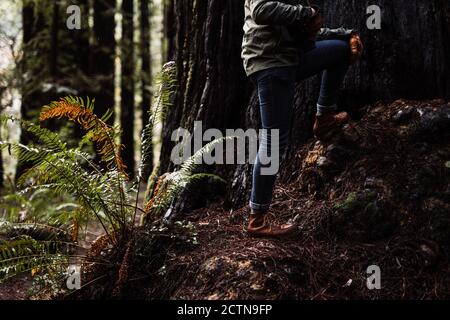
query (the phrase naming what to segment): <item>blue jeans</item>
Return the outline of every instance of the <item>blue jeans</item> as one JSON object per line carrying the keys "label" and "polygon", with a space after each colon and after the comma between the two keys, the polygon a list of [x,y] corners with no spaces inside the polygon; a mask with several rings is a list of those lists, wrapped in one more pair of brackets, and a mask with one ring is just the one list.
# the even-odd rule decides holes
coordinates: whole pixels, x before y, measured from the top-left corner
{"label": "blue jeans", "polygon": [[[279,67],[263,70],[251,75],[251,80],[257,84],[261,116],[263,131],[257,156],[253,171],[253,181],[250,206],[253,210],[265,211],[269,209],[272,199],[273,190],[277,174],[262,174],[261,169],[271,165],[267,161],[261,162],[262,155],[270,157],[270,151],[277,147],[274,143],[279,143],[278,150],[278,156],[283,155],[287,148],[289,141],[290,126],[292,115],[296,81],[301,81],[321,72],[322,78],[319,98],[317,105],[317,115],[335,110],[339,91],[349,66],[350,48],[347,42],[340,40],[325,40],[316,42],[315,48],[301,56],[299,67]],[[271,131],[275,129],[279,131],[279,141],[273,141]]]}

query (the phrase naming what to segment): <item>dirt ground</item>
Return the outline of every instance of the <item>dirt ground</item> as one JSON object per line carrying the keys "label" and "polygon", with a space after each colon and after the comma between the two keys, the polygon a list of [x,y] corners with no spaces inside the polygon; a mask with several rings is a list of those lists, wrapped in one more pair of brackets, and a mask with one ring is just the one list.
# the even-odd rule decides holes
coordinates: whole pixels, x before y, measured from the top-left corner
{"label": "dirt ground", "polygon": [[14,278],[4,283],[0,283],[0,300],[24,300],[28,299],[27,291],[30,287],[32,283],[31,275],[22,275]]}

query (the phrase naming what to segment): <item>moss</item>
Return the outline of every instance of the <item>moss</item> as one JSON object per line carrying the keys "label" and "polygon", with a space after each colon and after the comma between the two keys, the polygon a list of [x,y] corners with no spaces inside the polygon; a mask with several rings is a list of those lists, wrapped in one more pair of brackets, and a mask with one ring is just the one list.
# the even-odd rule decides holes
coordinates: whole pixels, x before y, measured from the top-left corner
{"label": "moss", "polygon": [[350,213],[363,208],[369,203],[377,199],[377,193],[372,190],[366,190],[358,193],[354,192],[350,193],[347,198],[343,201],[335,205],[335,209],[340,212],[345,213]]}
{"label": "moss", "polygon": [[332,229],[338,235],[352,240],[361,241],[377,240],[390,235],[395,229],[398,223],[395,212],[389,202],[385,200],[379,200],[376,192],[372,190],[365,190],[363,191],[350,193],[345,200],[335,205],[335,212],[333,216],[333,222]]}

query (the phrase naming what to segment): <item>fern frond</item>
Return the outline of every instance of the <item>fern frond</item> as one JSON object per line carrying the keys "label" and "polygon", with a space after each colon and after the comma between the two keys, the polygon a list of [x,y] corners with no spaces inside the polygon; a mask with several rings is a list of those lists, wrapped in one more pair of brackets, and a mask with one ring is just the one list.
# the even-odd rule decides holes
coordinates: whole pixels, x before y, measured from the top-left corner
{"label": "fern frond", "polygon": [[171,107],[172,103],[173,94],[176,89],[178,85],[176,75],[176,62],[172,61],[165,64],[161,73],[160,78],[157,77],[157,83],[160,83],[160,87],[159,100],[158,105],[160,106],[161,110],[159,114],[159,121],[163,122],[166,120],[167,110]]}
{"label": "fern frond", "polygon": [[124,177],[128,178],[125,166],[121,157],[122,145],[116,144],[115,139],[117,135],[116,131],[111,126],[107,125],[105,121],[110,117],[112,113],[108,112],[101,118],[94,114],[94,101],[88,100],[86,104],[82,98],[78,97],[65,97],[53,102],[48,105],[43,107],[40,116],[40,121],[57,118],[66,118],[78,124],[87,132],[86,135],[90,141],[96,144],[97,150],[102,160],[106,164],[108,168],[116,168]]}
{"label": "fern frond", "polygon": [[32,135],[47,148],[50,150],[57,150],[59,151],[66,150],[67,144],[62,141],[59,137],[59,135],[45,128],[40,127],[40,126],[28,121],[11,116],[5,115],[0,115],[0,123],[4,124],[9,121],[16,122],[20,125],[21,129],[26,131]]}
{"label": "fern frond", "polygon": [[202,164],[202,160],[205,154],[211,153],[217,145],[223,143],[227,141],[236,139],[236,136],[226,136],[212,141],[207,144],[184,162],[181,166],[180,170],[181,176],[189,176]]}
{"label": "fern frond", "polygon": [[[212,152],[217,145],[226,141],[237,138],[233,136],[228,136],[217,139],[207,144],[184,162],[181,166],[180,170],[166,176],[166,181],[161,181],[158,182],[157,190],[155,190],[155,194],[153,198],[149,200],[145,206],[145,216],[151,215],[154,216],[159,216],[166,210],[167,210],[176,198],[189,184],[199,180],[200,178],[204,178],[206,174],[196,174],[195,172],[201,164],[201,161],[204,155]],[[209,176],[224,182],[224,180],[216,175],[211,175]],[[161,185],[164,182],[165,185]]]}
{"label": "fern frond", "polygon": [[42,223],[19,223],[3,222],[0,226],[0,234],[4,235],[8,238],[15,238],[21,236],[28,236],[35,240],[48,241],[69,241],[68,231],[60,227],[46,224]]}
{"label": "fern frond", "polygon": [[175,62],[169,62],[164,65],[162,71],[157,77],[156,83],[159,84],[159,89],[156,98],[156,105],[148,110],[149,121],[142,131],[141,144],[141,161],[138,170],[138,182],[143,176],[147,176],[152,165],[152,161],[151,157],[153,149],[153,135],[155,128],[158,123],[164,122],[168,110],[172,105],[172,97],[177,85],[176,72],[176,67]]}
{"label": "fern frond", "polygon": [[58,264],[68,264],[68,255],[65,253],[67,248],[67,243],[55,241],[37,241],[29,237],[23,237],[19,239],[7,241],[0,243],[0,283],[15,276],[37,268],[44,268]]}
{"label": "fern frond", "polygon": [[9,154],[14,153],[17,158],[19,162],[24,162],[37,163],[41,161],[49,154],[52,153],[52,149],[46,149],[41,147],[33,146],[29,147],[20,143],[13,143],[5,141],[0,141],[0,150],[7,149]]}
{"label": "fern frond", "polygon": [[[107,224],[117,229],[118,225],[125,224],[129,211],[119,203],[115,204],[109,204],[117,199],[117,194],[125,188],[123,179],[119,179],[122,175],[116,170],[109,170],[104,173],[100,171],[94,173],[86,171],[76,160],[80,151],[72,149],[60,152],[43,152],[38,149],[29,151],[26,146],[13,144],[18,151],[23,149],[27,152],[18,152],[23,157],[24,154],[31,153],[34,157],[36,153],[39,157],[35,159],[35,165],[20,176],[18,180],[18,185],[30,188],[29,184],[49,189],[58,194],[69,194],[75,197],[80,204],[88,209],[104,226],[105,231],[108,232]],[[117,185],[117,180],[121,180],[121,186]],[[123,216],[118,215],[123,212]],[[125,196],[124,201],[128,200]]]}

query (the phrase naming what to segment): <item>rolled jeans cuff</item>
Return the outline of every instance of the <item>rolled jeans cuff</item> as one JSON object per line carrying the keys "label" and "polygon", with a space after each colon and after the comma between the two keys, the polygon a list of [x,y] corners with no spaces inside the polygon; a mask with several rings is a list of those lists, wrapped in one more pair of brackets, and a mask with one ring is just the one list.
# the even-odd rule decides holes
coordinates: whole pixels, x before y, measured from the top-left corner
{"label": "rolled jeans cuff", "polygon": [[329,106],[325,106],[318,104],[317,105],[317,116],[320,116],[326,113],[333,112],[337,111],[337,106],[336,104]]}
{"label": "rolled jeans cuff", "polygon": [[263,205],[255,203],[251,201],[250,200],[249,205],[252,210],[264,212],[269,210],[270,206],[270,204],[267,204]]}

